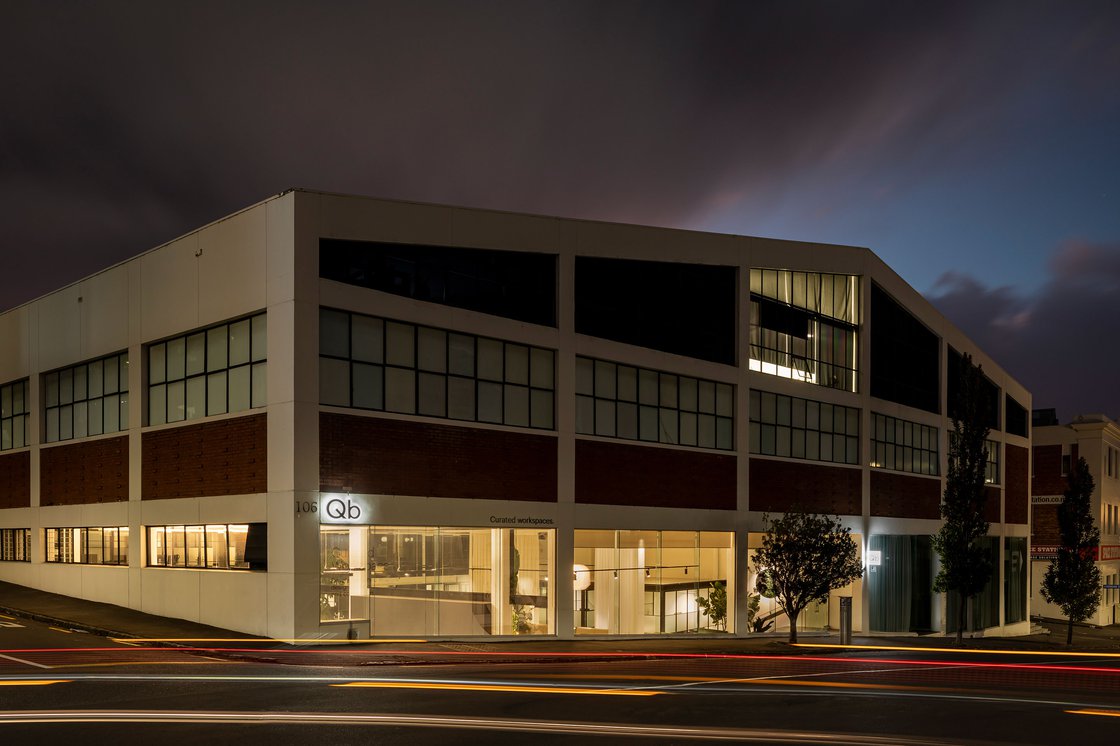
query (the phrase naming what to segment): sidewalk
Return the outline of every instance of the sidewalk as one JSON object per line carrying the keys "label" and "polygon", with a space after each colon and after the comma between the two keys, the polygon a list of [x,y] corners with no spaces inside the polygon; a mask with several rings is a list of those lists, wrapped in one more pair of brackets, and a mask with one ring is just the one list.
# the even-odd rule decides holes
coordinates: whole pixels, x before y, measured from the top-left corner
{"label": "sidewalk", "polygon": [[[564,655],[705,655],[763,654],[780,655],[821,654],[821,649],[790,647],[784,633],[741,638],[721,635],[706,636],[560,640],[553,638],[502,640],[471,638],[457,640],[327,643],[311,640],[294,646],[302,649],[310,647],[369,653],[358,664],[429,662],[456,653],[471,657],[491,652],[497,660],[512,654],[515,661],[562,659]],[[110,604],[69,597],[0,581],[0,613],[34,620],[65,629],[73,629],[110,637],[167,640],[245,640],[222,644],[242,648],[250,646],[263,652],[293,647],[280,642],[184,620],[157,616]],[[1105,652],[1120,653],[1120,626],[1095,629],[1081,626],[1075,627],[1073,648],[1065,647],[1065,621],[1046,620],[1042,623],[1051,629],[1051,635],[967,638],[961,648],[968,649]],[[858,646],[954,647],[953,636],[855,635],[852,642]],[[800,643],[839,644],[837,633],[800,632]],[[186,647],[197,643],[183,642]]]}

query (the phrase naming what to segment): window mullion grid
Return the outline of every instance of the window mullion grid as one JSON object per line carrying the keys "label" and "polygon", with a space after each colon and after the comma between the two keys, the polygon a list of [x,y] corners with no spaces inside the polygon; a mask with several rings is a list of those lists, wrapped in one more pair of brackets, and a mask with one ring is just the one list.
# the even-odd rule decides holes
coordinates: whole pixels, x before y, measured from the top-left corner
{"label": "window mullion grid", "polygon": [[509,353],[509,345],[504,341],[502,341],[502,369],[500,374],[501,388],[501,392],[499,400],[499,404],[501,411],[501,419],[502,424],[507,424],[505,402],[506,396],[507,374],[507,357]]}
{"label": "window mullion grid", "polygon": [[412,373],[414,398],[412,414],[420,415],[420,387],[419,346],[420,342],[419,337],[419,327],[415,324],[411,324],[412,335],[413,339],[412,344]]}

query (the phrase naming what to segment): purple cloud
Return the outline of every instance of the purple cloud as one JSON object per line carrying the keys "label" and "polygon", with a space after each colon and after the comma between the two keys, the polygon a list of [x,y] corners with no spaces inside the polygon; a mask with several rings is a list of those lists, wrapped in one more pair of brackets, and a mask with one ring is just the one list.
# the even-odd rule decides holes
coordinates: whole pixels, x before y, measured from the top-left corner
{"label": "purple cloud", "polygon": [[1069,421],[1077,414],[1102,412],[1115,418],[1120,412],[1120,387],[1116,371],[1120,369],[1120,326],[1116,309],[1120,294],[1120,243],[1104,244],[1071,239],[1057,249],[1049,262],[1050,277],[1037,291],[1029,293],[1009,287],[989,288],[971,276],[948,272],[937,281],[930,299],[936,306],[1033,393],[1035,408],[1056,407],[1061,421]]}

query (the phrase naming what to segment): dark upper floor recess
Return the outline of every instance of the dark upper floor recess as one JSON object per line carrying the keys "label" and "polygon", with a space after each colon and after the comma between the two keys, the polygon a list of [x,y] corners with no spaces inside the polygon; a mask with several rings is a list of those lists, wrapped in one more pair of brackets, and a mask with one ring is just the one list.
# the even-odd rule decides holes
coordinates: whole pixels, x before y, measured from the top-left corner
{"label": "dark upper floor recess", "polygon": [[575,326],[578,333],[729,365],[736,363],[736,298],[737,271],[736,267],[576,256],[575,265]]}
{"label": "dark upper floor recess", "polygon": [[320,239],[319,277],[415,299],[551,327],[557,326],[557,256],[553,254],[348,240]]}
{"label": "dark upper floor recess", "polygon": [[934,413],[940,413],[940,339],[914,316],[877,285],[871,284],[870,376],[870,392],[873,397]]}

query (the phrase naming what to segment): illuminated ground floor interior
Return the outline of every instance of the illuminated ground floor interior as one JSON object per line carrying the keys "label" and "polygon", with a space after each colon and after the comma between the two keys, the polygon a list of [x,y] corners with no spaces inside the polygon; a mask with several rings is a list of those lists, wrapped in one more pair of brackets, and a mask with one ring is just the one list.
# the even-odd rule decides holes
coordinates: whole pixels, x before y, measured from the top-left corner
{"label": "illuminated ground floor interior", "polygon": [[[557,529],[414,526],[323,526],[320,530],[321,573],[319,602],[320,622],[326,628],[348,625],[374,637],[429,636],[549,635],[558,634],[557,593],[571,593],[571,631],[576,635],[648,635],[782,631],[790,624],[775,599],[761,597],[754,589],[755,570],[747,556],[761,545],[762,534],[752,534],[737,561],[734,533],[717,531],[576,529],[572,533],[572,568],[559,573],[556,564]],[[798,619],[799,630],[834,629],[839,625],[838,596],[853,596],[858,610],[864,584],[862,580],[834,592],[827,603],[810,605]],[[893,583],[873,585],[882,607],[909,606],[912,600],[887,600],[886,595],[906,590]],[[896,574],[913,574],[908,558],[889,553],[885,564]],[[909,625],[909,618],[886,615],[883,624]],[[737,595],[747,589],[747,604],[737,606]],[[736,570],[747,573],[743,584]]]}

